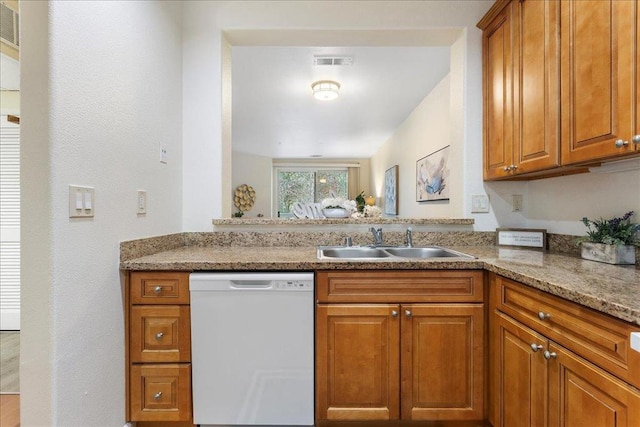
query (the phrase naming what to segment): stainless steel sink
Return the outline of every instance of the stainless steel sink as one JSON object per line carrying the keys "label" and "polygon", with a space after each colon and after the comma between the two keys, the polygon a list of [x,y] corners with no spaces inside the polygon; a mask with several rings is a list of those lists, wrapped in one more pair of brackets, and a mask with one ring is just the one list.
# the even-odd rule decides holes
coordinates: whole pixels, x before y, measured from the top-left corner
{"label": "stainless steel sink", "polygon": [[397,258],[418,259],[447,258],[453,258],[474,259],[473,256],[452,250],[436,246],[422,247],[386,247],[364,246],[347,247],[326,246],[318,248],[318,259],[349,259],[368,260]]}
{"label": "stainless steel sink", "polygon": [[422,259],[427,258],[460,257],[473,259],[474,257],[466,254],[436,246],[430,247],[404,247],[388,248],[384,250],[394,256],[406,258],[418,258]]}
{"label": "stainless steel sink", "polygon": [[382,249],[373,247],[321,247],[318,251],[319,258],[329,258],[352,259],[381,258],[388,258],[393,256],[391,254]]}

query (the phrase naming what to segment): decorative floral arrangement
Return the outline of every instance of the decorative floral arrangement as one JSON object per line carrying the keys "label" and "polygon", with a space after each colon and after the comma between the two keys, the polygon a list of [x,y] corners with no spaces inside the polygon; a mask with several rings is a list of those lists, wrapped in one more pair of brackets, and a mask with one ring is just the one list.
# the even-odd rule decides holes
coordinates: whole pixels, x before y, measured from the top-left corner
{"label": "decorative floral arrangement", "polygon": [[344,209],[351,213],[351,218],[373,218],[380,217],[382,213],[381,209],[375,206],[366,205],[364,191],[363,191],[353,200],[348,200],[343,198],[337,197],[326,198],[321,201],[322,209]]}
{"label": "decorative floral arrangement", "polygon": [[362,212],[356,212],[351,215],[352,218],[377,218],[382,216],[382,212],[380,208],[376,206],[365,205]]}
{"label": "decorative floral arrangement", "polygon": [[609,245],[639,245],[640,241],[635,237],[640,231],[640,224],[635,223],[631,223],[630,219],[634,212],[630,211],[621,217],[616,217],[609,219],[604,219],[590,220],[586,217],[582,218],[582,221],[587,228],[587,236],[577,240],[579,244],[585,242],[601,243]]}
{"label": "decorative floral arrangement", "polygon": [[321,201],[322,207],[324,209],[344,209],[351,212],[356,210],[356,202],[352,200],[348,200],[340,197],[333,197],[329,198],[326,198]]}

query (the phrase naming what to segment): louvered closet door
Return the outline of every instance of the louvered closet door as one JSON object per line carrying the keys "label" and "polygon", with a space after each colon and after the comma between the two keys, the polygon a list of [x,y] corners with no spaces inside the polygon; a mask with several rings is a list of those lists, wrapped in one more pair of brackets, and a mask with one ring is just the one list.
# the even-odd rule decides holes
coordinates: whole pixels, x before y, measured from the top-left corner
{"label": "louvered closet door", "polygon": [[19,126],[8,122],[6,116],[0,116],[0,123],[0,330],[18,330],[20,326],[20,161]]}

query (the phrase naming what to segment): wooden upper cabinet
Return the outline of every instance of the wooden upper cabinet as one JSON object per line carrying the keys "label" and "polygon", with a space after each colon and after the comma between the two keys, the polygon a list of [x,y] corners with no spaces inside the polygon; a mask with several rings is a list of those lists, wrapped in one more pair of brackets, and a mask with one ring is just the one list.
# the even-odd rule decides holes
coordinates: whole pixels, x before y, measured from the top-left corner
{"label": "wooden upper cabinet", "polygon": [[484,167],[484,179],[491,179],[504,177],[509,174],[508,168],[512,164],[513,154],[513,105],[512,80],[513,76],[512,55],[512,5],[507,5],[483,30],[483,51],[484,129],[483,133]]}
{"label": "wooden upper cabinet", "polygon": [[555,0],[528,0],[515,2],[513,7],[515,32],[514,55],[514,159],[511,173],[515,175],[539,171],[559,166],[560,162],[559,139],[560,99],[559,32],[560,18],[560,3]]}
{"label": "wooden upper cabinet", "polygon": [[635,39],[637,1],[606,0],[582,1],[561,1],[561,98],[562,120],[561,132],[563,164],[585,163],[632,153],[639,144],[633,144],[634,126],[634,114],[636,102],[635,85],[636,76],[634,63],[637,58]]}
{"label": "wooden upper cabinet", "polygon": [[534,1],[529,0],[509,2],[488,24],[482,22],[478,25],[483,29],[484,125],[484,179],[496,179],[542,171],[559,166],[559,109],[560,87],[559,49],[559,2],[554,0]]}

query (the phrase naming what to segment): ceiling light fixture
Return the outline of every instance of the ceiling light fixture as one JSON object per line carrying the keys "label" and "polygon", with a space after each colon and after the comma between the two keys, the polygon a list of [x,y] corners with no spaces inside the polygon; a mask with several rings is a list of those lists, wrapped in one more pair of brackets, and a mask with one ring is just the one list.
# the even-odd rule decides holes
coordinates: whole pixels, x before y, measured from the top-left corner
{"label": "ceiling light fixture", "polygon": [[320,100],[326,101],[336,99],[339,95],[340,84],[337,82],[329,80],[320,80],[320,81],[313,82],[311,86],[313,93],[314,98]]}

